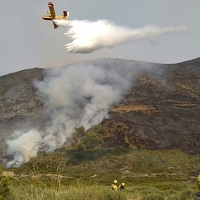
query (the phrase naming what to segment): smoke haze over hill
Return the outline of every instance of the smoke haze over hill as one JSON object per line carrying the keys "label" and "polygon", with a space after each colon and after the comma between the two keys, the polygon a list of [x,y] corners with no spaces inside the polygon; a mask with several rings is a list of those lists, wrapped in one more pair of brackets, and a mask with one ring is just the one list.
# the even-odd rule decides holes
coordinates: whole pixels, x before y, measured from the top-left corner
{"label": "smoke haze over hill", "polygon": [[35,85],[38,90],[38,94],[45,100],[45,112],[49,117],[46,128],[42,131],[34,128],[28,131],[20,130],[16,131],[9,140],[6,141],[8,148],[7,154],[14,156],[13,160],[7,163],[7,167],[13,166],[17,167],[26,162],[31,158],[36,156],[39,149],[45,146],[46,151],[52,151],[61,146],[70,138],[75,129],[75,128],[83,126],[87,130],[95,125],[99,124],[104,119],[108,117],[108,109],[112,106],[117,104],[122,98],[124,94],[131,86],[131,79],[132,77],[127,68],[123,68],[116,70],[91,65],[81,66],[72,65],[66,68],[53,69],[43,81],[35,82]]}

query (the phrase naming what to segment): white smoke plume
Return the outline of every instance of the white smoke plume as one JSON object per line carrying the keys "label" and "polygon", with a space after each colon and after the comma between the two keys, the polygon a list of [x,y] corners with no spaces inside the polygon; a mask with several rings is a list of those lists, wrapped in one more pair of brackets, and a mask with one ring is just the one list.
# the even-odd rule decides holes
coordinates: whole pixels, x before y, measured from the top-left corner
{"label": "white smoke plume", "polygon": [[69,27],[67,32],[64,34],[72,40],[72,42],[65,45],[68,52],[75,53],[90,53],[98,49],[105,47],[109,48],[113,48],[116,46],[121,45],[132,42],[136,42],[143,39],[147,39],[151,40],[156,38],[164,34],[167,34],[188,31],[188,28],[184,26],[180,26],[176,27],[172,26],[163,28],[156,26],[147,26],[140,28],[136,29],[132,29],[118,26],[108,21],[104,20],[93,21],[95,22],[85,20],[85,21],[74,20],[70,21],[66,20],[53,20],[59,26]]}
{"label": "white smoke plume", "polygon": [[29,161],[29,159],[37,156],[37,153],[39,149],[39,142],[41,142],[41,136],[39,132],[35,129],[32,129],[27,132],[20,131],[16,131],[13,135],[11,139],[7,140],[6,142],[8,146],[9,147],[7,152],[9,155],[13,155],[14,159],[11,161],[7,162],[6,166],[9,167],[14,165],[14,166],[18,167],[23,163]]}
{"label": "white smoke plume", "polygon": [[8,154],[14,156],[13,160],[7,163],[8,167],[13,166],[17,167],[26,162],[31,158],[37,156],[38,150],[45,147],[47,151],[52,151],[66,143],[70,140],[75,128],[83,126],[86,130],[100,123],[104,119],[108,117],[108,109],[119,102],[122,98],[124,94],[130,87],[132,74],[127,69],[122,67],[121,70],[114,70],[110,68],[90,65],[82,66],[73,65],[61,68],[53,69],[43,81],[35,83],[39,93],[45,100],[46,115],[48,115],[49,119],[45,130],[40,131],[33,129],[27,132],[19,131],[15,133],[11,139],[7,140]]}

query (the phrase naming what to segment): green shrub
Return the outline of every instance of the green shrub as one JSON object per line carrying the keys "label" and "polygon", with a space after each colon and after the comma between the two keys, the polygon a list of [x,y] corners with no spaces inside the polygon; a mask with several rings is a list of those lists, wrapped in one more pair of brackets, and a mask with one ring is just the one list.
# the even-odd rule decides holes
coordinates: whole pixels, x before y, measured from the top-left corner
{"label": "green shrub", "polygon": [[164,196],[162,194],[156,193],[151,193],[153,194],[148,194],[141,198],[143,199],[140,200],[164,200]]}
{"label": "green shrub", "polygon": [[107,129],[100,124],[101,125],[96,126],[94,129],[95,132],[102,137],[106,137],[109,136],[109,133]]}
{"label": "green shrub", "polygon": [[180,200],[187,200],[188,198],[192,198],[193,196],[193,191],[191,189],[187,189],[183,191],[182,191],[180,195]]}
{"label": "green shrub", "polygon": [[7,195],[9,194],[9,178],[2,175],[3,168],[0,166],[0,200],[6,199]]}
{"label": "green shrub", "polygon": [[80,138],[80,137],[84,136],[85,132],[85,131],[84,127],[78,127],[80,128],[76,128],[75,131],[74,136],[75,134],[75,136]]}
{"label": "green shrub", "polygon": [[103,198],[98,200],[126,200],[127,199],[126,195],[122,192],[116,191],[110,191],[108,192],[107,190],[103,196],[102,194]]}
{"label": "green shrub", "polygon": [[188,189],[184,189],[186,190],[179,191],[174,194],[171,198],[171,200],[184,200],[193,199],[194,194],[193,191],[194,190]]}
{"label": "green shrub", "polygon": [[72,146],[73,148],[74,144],[77,144],[82,138],[83,137],[84,137],[85,132],[84,127],[78,127],[80,128],[76,128],[74,132],[73,131],[72,135],[71,139],[69,139],[70,144],[73,140]]}
{"label": "green shrub", "polygon": [[96,135],[92,133],[87,134],[83,139],[83,143],[84,143],[86,149],[90,149],[99,147],[102,142],[102,139],[100,138]]}
{"label": "green shrub", "polygon": [[78,146],[78,151],[82,151],[85,150],[85,145],[83,143],[79,143]]}

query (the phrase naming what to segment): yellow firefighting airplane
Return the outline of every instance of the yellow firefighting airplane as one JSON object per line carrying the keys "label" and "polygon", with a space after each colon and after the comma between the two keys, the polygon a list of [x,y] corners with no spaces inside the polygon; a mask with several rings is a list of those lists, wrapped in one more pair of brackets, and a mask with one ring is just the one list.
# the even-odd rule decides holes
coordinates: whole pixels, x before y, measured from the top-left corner
{"label": "yellow firefighting airplane", "polygon": [[[49,9],[47,13],[47,15],[43,16],[42,19],[47,20],[51,20],[51,21],[55,19],[59,20],[63,20],[63,19],[67,20],[69,15],[69,12],[65,11],[63,11],[63,15],[61,16],[56,16],[56,15],[53,3],[51,2],[49,2],[48,5]],[[54,29],[57,29],[58,27],[53,21]]]}

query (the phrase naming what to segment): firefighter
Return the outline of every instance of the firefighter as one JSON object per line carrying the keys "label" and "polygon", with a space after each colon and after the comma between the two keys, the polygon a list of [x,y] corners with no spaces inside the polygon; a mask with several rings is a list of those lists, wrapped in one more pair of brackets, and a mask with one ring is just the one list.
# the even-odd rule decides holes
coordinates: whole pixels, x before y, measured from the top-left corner
{"label": "firefighter", "polygon": [[200,189],[200,173],[197,178],[197,181],[198,189]]}
{"label": "firefighter", "polygon": [[117,191],[118,187],[117,186],[117,180],[114,180],[112,186],[111,184],[111,189],[115,191]]}
{"label": "firefighter", "polygon": [[121,185],[119,185],[119,190],[124,191],[125,187],[125,183],[121,183]]}

